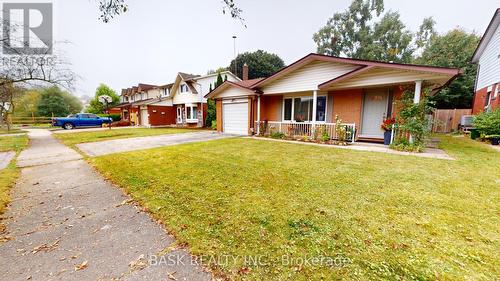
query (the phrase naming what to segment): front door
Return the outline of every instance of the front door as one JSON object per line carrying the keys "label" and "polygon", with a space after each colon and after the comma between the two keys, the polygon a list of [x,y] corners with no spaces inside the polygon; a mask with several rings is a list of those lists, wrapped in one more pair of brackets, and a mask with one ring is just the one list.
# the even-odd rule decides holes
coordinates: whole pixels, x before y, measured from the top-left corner
{"label": "front door", "polygon": [[182,123],[182,108],[183,107],[179,106],[177,108],[177,116],[176,120],[178,124]]}
{"label": "front door", "polygon": [[141,120],[141,125],[144,126],[149,126],[149,117],[148,110],[146,109],[141,109],[141,118],[140,122]]}
{"label": "front door", "polygon": [[383,121],[387,116],[388,110],[388,100],[389,96],[387,92],[383,90],[376,90],[374,91],[367,91],[364,96],[363,111],[361,132],[360,136],[370,138],[383,138],[384,131],[380,128]]}

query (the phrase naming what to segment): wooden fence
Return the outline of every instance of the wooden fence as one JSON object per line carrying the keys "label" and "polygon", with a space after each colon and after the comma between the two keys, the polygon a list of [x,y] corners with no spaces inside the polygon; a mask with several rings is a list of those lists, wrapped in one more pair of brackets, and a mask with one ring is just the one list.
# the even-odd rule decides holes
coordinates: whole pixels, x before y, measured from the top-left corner
{"label": "wooden fence", "polygon": [[16,125],[34,125],[51,124],[52,120],[52,117],[9,117],[11,124]]}
{"label": "wooden fence", "polygon": [[458,130],[458,127],[460,123],[462,115],[471,115],[472,109],[437,109],[433,115],[433,119],[432,132],[439,133],[447,133]]}

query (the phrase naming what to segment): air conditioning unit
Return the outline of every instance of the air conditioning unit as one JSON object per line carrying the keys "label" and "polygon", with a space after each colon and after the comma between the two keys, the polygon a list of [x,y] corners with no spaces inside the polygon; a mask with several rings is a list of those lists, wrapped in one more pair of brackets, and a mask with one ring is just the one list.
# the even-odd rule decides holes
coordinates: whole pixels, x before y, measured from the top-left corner
{"label": "air conditioning unit", "polygon": [[463,115],[461,118],[460,125],[464,127],[471,127],[474,125],[472,124],[475,116],[473,115]]}

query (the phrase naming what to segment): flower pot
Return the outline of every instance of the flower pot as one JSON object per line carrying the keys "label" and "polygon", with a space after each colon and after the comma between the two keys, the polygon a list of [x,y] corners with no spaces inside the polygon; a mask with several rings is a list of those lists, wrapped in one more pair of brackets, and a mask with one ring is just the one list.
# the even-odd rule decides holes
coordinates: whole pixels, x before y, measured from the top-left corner
{"label": "flower pot", "polygon": [[392,131],[385,131],[384,134],[384,145],[390,145],[391,141],[392,133]]}
{"label": "flower pot", "polygon": [[500,138],[494,137],[496,138],[491,138],[491,144],[494,145],[499,145]]}

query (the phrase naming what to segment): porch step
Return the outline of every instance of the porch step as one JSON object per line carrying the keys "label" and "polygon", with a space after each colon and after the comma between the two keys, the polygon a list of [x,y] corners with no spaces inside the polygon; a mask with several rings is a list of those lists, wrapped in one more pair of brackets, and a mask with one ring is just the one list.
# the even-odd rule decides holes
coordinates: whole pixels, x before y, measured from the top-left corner
{"label": "porch step", "polygon": [[437,148],[439,147],[440,139],[438,138],[430,138],[427,143],[426,146],[428,148]]}
{"label": "porch step", "polygon": [[356,141],[365,142],[383,143],[385,141],[382,139],[378,138],[362,137],[358,137]]}

